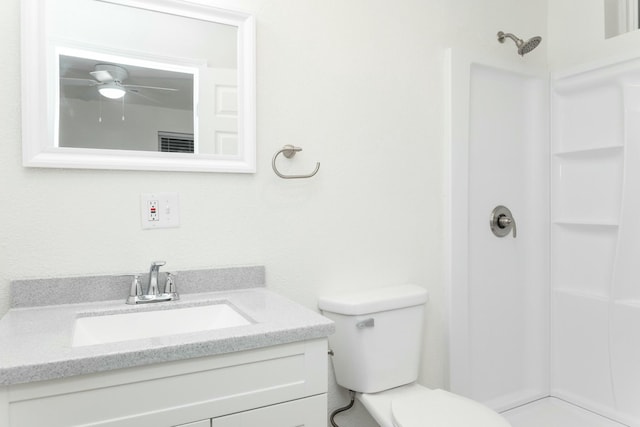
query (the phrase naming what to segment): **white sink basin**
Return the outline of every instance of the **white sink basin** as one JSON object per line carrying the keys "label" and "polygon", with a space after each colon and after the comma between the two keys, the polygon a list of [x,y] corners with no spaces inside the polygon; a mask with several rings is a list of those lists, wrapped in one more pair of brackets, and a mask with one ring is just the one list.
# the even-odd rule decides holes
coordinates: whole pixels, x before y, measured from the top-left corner
{"label": "white sink basin", "polygon": [[247,325],[253,323],[228,304],[221,303],[208,305],[170,309],[81,317],[76,318],[72,343],[74,347],[164,336],[185,333],[205,331]]}

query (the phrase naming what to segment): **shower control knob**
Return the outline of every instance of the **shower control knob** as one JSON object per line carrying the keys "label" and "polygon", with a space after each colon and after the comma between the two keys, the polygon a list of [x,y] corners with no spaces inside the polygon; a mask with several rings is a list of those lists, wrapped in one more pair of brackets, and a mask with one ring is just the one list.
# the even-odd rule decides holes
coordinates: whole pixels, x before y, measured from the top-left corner
{"label": "shower control knob", "polygon": [[508,227],[511,226],[512,222],[512,219],[504,215],[499,215],[497,223],[498,227],[503,228],[503,229]]}
{"label": "shower control knob", "polygon": [[490,220],[490,227],[492,232],[498,237],[504,237],[513,232],[513,237],[516,238],[516,223],[510,210],[504,206],[500,205],[493,209]]}

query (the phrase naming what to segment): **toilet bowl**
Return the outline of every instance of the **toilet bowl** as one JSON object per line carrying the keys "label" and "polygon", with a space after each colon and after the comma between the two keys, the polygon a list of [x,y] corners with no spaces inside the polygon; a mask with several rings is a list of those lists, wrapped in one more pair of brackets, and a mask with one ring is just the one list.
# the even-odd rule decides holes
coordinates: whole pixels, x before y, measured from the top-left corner
{"label": "toilet bowl", "polygon": [[440,389],[432,390],[416,383],[420,361],[424,307],[427,300],[427,290],[415,285],[404,285],[320,298],[318,305],[324,315],[336,323],[336,332],[329,338],[336,381],[340,386],[356,392],[356,397],[382,427],[510,427],[508,421],[491,409],[475,401]]}
{"label": "toilet bowl", "polygon": [[510,427],[509,423],[499,414],[485,406],[472,400],[440,389],[432,390],[415,383],[376,393],[357,393],[356,397],[381,427]]}

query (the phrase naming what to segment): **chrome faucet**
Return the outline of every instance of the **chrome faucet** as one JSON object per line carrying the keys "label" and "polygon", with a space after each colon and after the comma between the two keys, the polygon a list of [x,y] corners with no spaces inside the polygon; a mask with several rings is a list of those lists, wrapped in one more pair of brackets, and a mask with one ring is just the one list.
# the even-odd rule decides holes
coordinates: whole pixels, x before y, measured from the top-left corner
{"label": "chrome faucet", "polygon": [[170,273],[167,273],[167,280],[165,286],[164,292],[160,293],[158,286],[158,275],[160,267],[167,263],[163,261],[155,261],[150,265],[148,284],[146,293],[143,294],[139,280],[139,275],[135,275],[131,285],[130,294],[126,302],[128,304],[136,304],[151,303],[175,300],[179,300],[179,295],[176,288],[174,279]]}
{"label": "chrome faucet", "polygon": [[158,274],[160,267],[167,263],[164,261],[153,261],[150,267],[149,276],[149,280],[146,294],[149,296],[158,296],[160,292],[158,288]]}

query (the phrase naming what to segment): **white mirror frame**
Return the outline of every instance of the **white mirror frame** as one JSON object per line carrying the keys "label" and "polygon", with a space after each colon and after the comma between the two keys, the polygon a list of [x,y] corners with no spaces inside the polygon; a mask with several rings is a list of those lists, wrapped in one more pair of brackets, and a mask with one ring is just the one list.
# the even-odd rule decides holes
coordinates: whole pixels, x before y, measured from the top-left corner
{"label": "white mirror frame", "polygon": [[196,155],[177,156],[167,153],[56,147],[54,143],[54,135],[50,135],[48,123],[54,115],[50,108],[50,95],[56,91],[48,86],[47,65],[48,45],[45,21],[45,3],[41,0],[22,0],[22,119],[23,165],[29,167],[100,169],[180,171],[209,172],[252,173],[256,172],[255,103],[255,18],[246,13],[215,8],[182,0],[87,0],[105,2],[235,26],[238,30],[239,116],[238,134],[240,151],[238,156]]}

